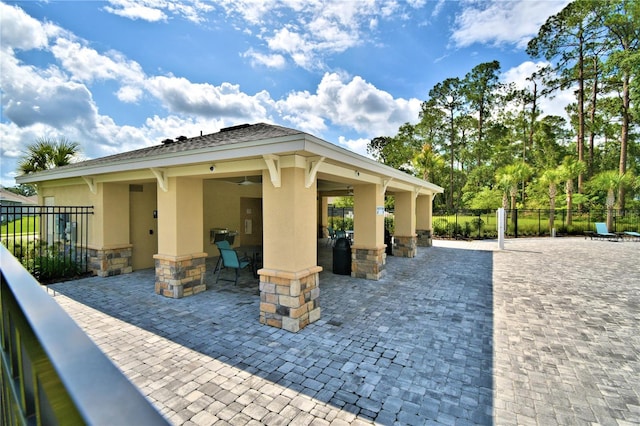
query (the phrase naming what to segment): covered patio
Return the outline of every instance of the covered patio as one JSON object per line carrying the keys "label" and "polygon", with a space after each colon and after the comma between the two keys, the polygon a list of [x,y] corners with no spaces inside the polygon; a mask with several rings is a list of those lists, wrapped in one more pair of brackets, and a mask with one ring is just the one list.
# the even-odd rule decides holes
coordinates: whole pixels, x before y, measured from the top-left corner
{"label": "covered patio", "polygon": [[640,337],[637,332],[640,285],[637,272],[638,245],[576,238],[507,239],[506,250],[497,250],[497,241],[436,241],[430,250],[418,250],[416,258],[390,257],[386,275],[377,281],[332,274],[320,258],[324,311],[321,319],[295,334],[257,323],[258,285],[245,273],[246,283],[235,287],[227,282],[193,297],[173,300],[155,294],[153,269],[106,278],[95,277],[53,285],[56,300],[173,425],[256,424],[384,425],[403,424],[636,424],[640,423]]}
{"label": "covered patio", "polygon": [[383,165],[298,130],[260,123],[230,127],[213,134],[165,140],[159,145],[19,177],[17,182],[37,184],[42,205],[93,205],[96,213],[91,219],[88,241],[91,267],[96,275],[105,277],[155,267],[155,293],[176,299],[197,294],[207,289],[207,260],[218,254],[211,237],[213,230],[220,228],[238,231],[234,246],[262,245],[260,322],[295,332],[321,317],[319,277],[322,267],[318,265],[316,244],[319,230],[327,227],[327,199],[331,196],[353,193],[355,243],[352,247],[351,269],[353,278],[380,280],[385,273],[386,261],[384,237],[384,198],[391,194],[395,199],[395,230],[393,251],[396,256],[413,258],[419,245],[428,244],[431,227],[432,198],[443,190],[438,186]]}

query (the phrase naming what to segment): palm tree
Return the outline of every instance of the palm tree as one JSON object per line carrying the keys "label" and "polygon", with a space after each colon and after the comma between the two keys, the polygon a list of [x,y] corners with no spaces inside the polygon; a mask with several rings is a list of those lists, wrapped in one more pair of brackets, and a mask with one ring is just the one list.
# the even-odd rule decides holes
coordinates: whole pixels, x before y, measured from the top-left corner
{"label": "palm tree", "polygon": [[550,201],[549,224],[549,229],[551,234],[554,227],[555,211],[555,204],[557,192],[557,186],[561,181],[562,176],[562,172],[559,167],[555,169],[549,169],[545,171],[542,175],[540,179],[540,183],[548,187],[548,192]]}
{"label": "palm tree", "polygon": [[517,162],[499,169],[496,175],[496,181],[499,187],[506,191],[505,192],[503,199],[503,207],[506,207],[506,192],[508,190],[511,200],[511,204],[512,220],[515,221],[516,211],[516,199],[518,191],[518,186],[521,182],[525,182],[532,174],[532,170],[525,162]]}
{"label": "palm tree", "polygon": [[422,178],[423,180],[430,181],[433,177],[434,171],[440,170],[446,166],[444,159],[435,152],[430,144],[425,144],[420,152],[417,153],[412,160],[412,164]]}
{"label": "palm tree", "polygon": [[573,201],[574,179],[587,171],[586,163],[582,161],[576,160],[570,156],[564,157],[564,160],[560,167],[560,173],[562,178],[565,182],[565,189],[567,200],[567,225],[572,225],[572,209]]}
{"label": "palm tree", "polygon": [[53,139],[44,137],[38,139],[32,144],[28,145],[25,153],[18,165],[20,174],[28,174],[63,166],[72,163],[79,152],[79,144],[76,142],[70,142],[65,138]]}
{"label": "palm tree", "polygon": [[607,192],[606,203],[607,214],[606,223],[609,230],[613,230],[613,209],[616,202],[615,193],[621,188],[633,183],[634,178],[630,173],[621,174],[616,170],[611,170],[602,172],[594,176],[590,181],[590,185],[594,187],[597,190],[602,190]]}

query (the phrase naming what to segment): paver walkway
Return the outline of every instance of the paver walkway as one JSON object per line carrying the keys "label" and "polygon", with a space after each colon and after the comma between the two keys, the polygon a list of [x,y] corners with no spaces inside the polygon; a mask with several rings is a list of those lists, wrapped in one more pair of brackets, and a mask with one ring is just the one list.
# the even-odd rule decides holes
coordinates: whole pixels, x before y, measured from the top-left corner
{"label": "paver walkway", "polygon": [[295,334],[258,324],[259,299],[256,282],[247,273],[239,287],[213,283],[207,292],[177,301],[155,295],[153,270],[108,278],[90,278],[51,286],[58,292],[56,300],[174,425],[245,424],[353,424],[494,424],[503,425],[604,424],[640,424],[640,243],[547,238],[508,240],[504,251],[498,251],[496,242],[435,241],[433,248],[420,248],[415,259],[389,257],[383,280],[370,281],[332,274],[327,250],[320,257],[322,319]]}

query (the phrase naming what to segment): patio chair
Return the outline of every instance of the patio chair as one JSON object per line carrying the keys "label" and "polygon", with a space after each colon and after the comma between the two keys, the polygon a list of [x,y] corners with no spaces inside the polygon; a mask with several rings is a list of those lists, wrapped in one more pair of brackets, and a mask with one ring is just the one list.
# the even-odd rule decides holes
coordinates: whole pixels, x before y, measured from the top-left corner
{"label": "patio chair", "polygon": [[638,232],[630,231],[626,231],[623,233],[626,238],[627,236],[630,240],[639,241],[640,241],[640,233]]}
{"label": "patio chair", "polygon": [[[231,249],[224,248],[220,248],[221,257],[223,261],[224,268],[228,268],[235,269],[235,280],[221,278],[226,281],[233,281],[235,286],[237,284],[240,270],[245,268],[249,266],[253,276],[253,266],[251,261],[247,258],[240,258],[235,250]],[[216,282],[217,283],[223,271],[219,270]]]}
{"label": "patio chair", "polygon": [[[227,249],[231,249],[231,246],[228,240],[224,239],[226,240],[221,240],[214,242],[217,247],[220,252],[221,247],[222,248]],[[214,269],[214,274],[224,267],[224,265],[222,259],[222,254],[220,253],[218,260]]]}
{"label": "patio chair", "polygon": [[335,232],[333,228],[329,226],[327,229],[328,235],[327,246],[331,244],[332,245],[336,238]]}
{"label": "patio chair", "polygon": [[618,235],[614,233],[609,232],[606,223],[601,222],[597,222],[595,223],[596,231],[594,235],[597,238],[607,239],[611,240],[613,239],[618,240]]}

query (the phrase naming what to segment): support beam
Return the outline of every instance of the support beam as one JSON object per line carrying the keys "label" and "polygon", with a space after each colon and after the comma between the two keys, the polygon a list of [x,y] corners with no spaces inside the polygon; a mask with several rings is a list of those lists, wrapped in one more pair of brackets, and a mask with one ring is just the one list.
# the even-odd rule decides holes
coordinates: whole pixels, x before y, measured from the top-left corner
{"label": "support beam", "polygon": [[281,187],[281,172],[280,157],[276,155],[263,155],[263,159],[265,160],[269,173],[270,179],[275,189]]}
{"label": "support beam", "polygon": [[382,195],[384,196],[386,192],[387,188],[391,182],[392,182],[393,178],[388,178],[390,179],[385,179],[383,180],[382,191]]}
{"label": "support beam", "polygon": [[159,187],[163,190],[161,191],[166,192],[169,190],[168,177],[168,176],[165,169],[154,168],[150,168],[151,172],[153,173],[157,180]]}
{"label": "support beam", "polygon": [[306,160],[307,164],[305,176],[305,187],[309,189],[315,181],[316,176],[319,168],[323,161],[324,161],[325,157],[314,157]]}
{"label": "support beam", "polygon": [[97,186],[94,178],[92,177],[82,176],[82,178],[89,187],[91,193],[95,195],[96,193],[97,195]]}

